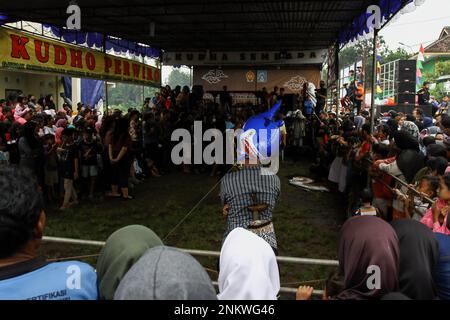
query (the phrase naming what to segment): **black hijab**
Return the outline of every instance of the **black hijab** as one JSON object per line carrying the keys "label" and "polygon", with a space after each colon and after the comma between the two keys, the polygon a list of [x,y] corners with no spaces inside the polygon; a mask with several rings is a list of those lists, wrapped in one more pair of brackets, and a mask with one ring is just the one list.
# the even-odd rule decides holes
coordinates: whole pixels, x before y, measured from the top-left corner
{"label": "black hijab", "polygon": [[408,132],[404,130],[399,130],[395,135],[394,139],[396,145],[401,151],[397,157],[396,161],[398,167],[405,177],[406,181],[411,184],[417,172],[424,167],[424,157],[419,151],[419,144],[417,140]]}
{"label": "black hijab", "polygon": [[405,150],[409,149],[419,151],[419,144],[418,142],[408,131],[404,130],[399,130],[401,131],[397,131],[394,135],[394,140],[397,147],[401,150]]}
{"label": "black hijab", "polygon": [[[347,220],[343,226],[340,233],[338,255],[340,272],[344,277],[344,290],[333,298],[340,300],[360,300],[379,299],[388,293],[398,291],[399,249],[397,235],[391,226],[383,220],[379,218],[370,216],[357,216]],[[374,273],[368,271],[370,266],[378,266],[380,271],[380,289],[369,288],[368,285]]]}
{"label": "black hijab", "polygon": [[418,171],[424,167],[424,156],[417,151],[409,149],[401,151],[396,160],[397,161],[397,165],[400,170],[408,183],[411,183]]}
{"label": "black hijab", "polygon": [[400,277],[399,281],[400,291],[413,300],[431,300],[436,298],[437,294],[437,290],[433,278],[434,269],[436,265],[439,254],[439,250],[438,243],[432,231],[428,229],[425,225],[417,221],[410,219],[402,219],[392,222],[391,224],[397,234],[400,246]]}

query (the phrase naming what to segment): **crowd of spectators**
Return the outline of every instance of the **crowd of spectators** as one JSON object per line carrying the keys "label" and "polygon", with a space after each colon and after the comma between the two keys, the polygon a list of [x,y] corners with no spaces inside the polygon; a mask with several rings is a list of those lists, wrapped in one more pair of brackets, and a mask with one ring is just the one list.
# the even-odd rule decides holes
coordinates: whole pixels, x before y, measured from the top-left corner
{"label": "crowd of spectators", "polygon": [[[56,111],[49,98],[39,102],[20,96],[13,101],[2,102],[0,193],[0,291],[1,299],[206,299],[278,299],[280,289],[280,276],[274,248],[265,239],[246,229],[238,226],[229,231],[222,245],[219,263],[218,294],[205,270],[192,256],[168,246],[150,229],[137,225],[125,227],[111,234],[101,252],[95,268],[77,261],[48,263],[38,254],[45,227],[46,202],[60,201],[62,210],[77,204],[80,195],[93,199],[99,189],[108,196],[132,200],[128,187],[145,177],[161,175],[172,169],[192,173],[208,170],[214,175],[224,174],[226,169],[216,165],[170,165],[171,133],[175,128],[184,128],[192,133],[194,120],[202,121],[204,129],[242,128],[247,118],[266,109],[264,103],[238,112],[227,112],[221,104],[205,103],[199,94],[185,89],[165,87],[152,98],[146,100],[142,110],[131,109],[124,115],[119,109],[102,116],[89,107],[79,103],[75,112],[67,105]],[[448,164],[450,145],[450,116],[443,112],[428,116],[419,108],[412,109],[410,114],[402,114],[392,110],[377,120],[374,130],[370,126],[371,115],[363,108],[356,114],[349,112],[332,112],[317,106],[318,97],[312,86],[306,85],[302,108],[283,111],[276,116],[285,120],[282,129],[282,148],[311,148],[316,160],[311,169],[314,174],[328,178],[347,201],[346,220],[340,231],[337,256],[340,265],[326,280],[323,299],[347,300],[352,299],[450,299],[450,222],[446,219],[450,208],[450,168]],[[297,300],[310,299],[314,288],[301,285],[297,292]],[[67,281],[71,269],[83,280]]]}

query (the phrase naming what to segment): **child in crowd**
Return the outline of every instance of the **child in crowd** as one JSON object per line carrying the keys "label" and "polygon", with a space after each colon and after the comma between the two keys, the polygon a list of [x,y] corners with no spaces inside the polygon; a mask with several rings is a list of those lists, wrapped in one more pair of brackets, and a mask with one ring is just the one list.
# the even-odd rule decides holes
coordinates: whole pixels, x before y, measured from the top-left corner
{"label": "child in crowd", "polygon": [[380,164],[385,163],[393,162],[395,159],[395,157],[388,158],[389,152],[390,150],[388,146],[380,143],[377,143],[372,146],[371,157],[373,161],[373,165],[369,169],[369,173],[372,178],[372,187],[373,199],[372,203],[379,211],[381,216],[386,220],[388,220],[389,210],[392,206],[392,193],[389,187],[392,181],[392,177],[384,173],[377,169]]}
{"label": "child in crowd", "polygon": [[420,193],[420,195],[415,192],[410,192],[406,194],[397,189],[394,189],[398,200],[403,202],[407,218],[412,218],[416,220],[420,221],[425,214],[427,210],[431,207],[431,203],[423,198],[426,197],[429,199],[435,200],[438,191],[440,179],[433,175],[428,175],[421,178],[417,186],[412,185],[410,186]]}
{"label": "child in crowd", "polygon": [[51,134],[51,135],[55,135],[56,131],[56,127],[54,118],[52,116],[48,115],[45,118],[45,126],[43,127],[43,131],[44,135]]}
{"label": "child in crowd", "polygon": [[93,199],[94,192],[95,188],[96,177],[98,176],[98,155],[102,153],[101,147],[96,138],[94,134],[94,129],[87,127],[83,132],[82,139],[79,144],[79,157],[80,161],[82,178],[88,183],[89,187],[89,199]]}
{"label": "child in crowd", "polygon": [[389,135],[390,128],[386,125],[379,125],[374,135],[375,140],[379,143],[387,146],[390,144]]}
{"label": "child in crowd", "polygon": [[60,209],[63,210],[67,209],[70,206],[74,205],[78,203],[78,199],[77,194],[74,187],[74,180],[77,180],[79,176],[79,166],[78,151],[76,146],[74,143],[74,129],[66,128],[62,133],[62,144],[58,151],[60,158],[62,166],[62,171],[61,173],[64,180],[64,201]]}
{"label": "child in crowd", "polygon": [[57,146],[55,142],[55,136],[52,134],[46,134],[43,139],[44,141],[44,151],[45,161],[44,168],[45,184],[47,188],[47,195],[49,203],[56,200],[56,196],[57,192],[55,192],[55,185],[58,185],[59,180],[58,175],[58,165]]}
{"label": "child in crowd", "polygon": [[[430,208],[431,204],[425,201],[420,197],[416,195],[412,195],[409,199],[408,203],[406,203],[407,209],[413,219],[420,221],[423,217],[428,209]],[[417,188],[417,191],[429,198],[435,200],[438,191],[440,179],[433,175],[428,175],[421,179]]]}
{"label": "child in crowd", "polygon": [[372,205],[373,197],[372,192],[368,189],[367,188],[363,190],[362,191],[360,195],[361,207],[353,214],[356,216],[378,216],[380,215],[378,209],[376,208]]}
{"label": "child in crowd", "polygon": [[428,209],[425,214],[421,220],[421,222],[427,226],[435,232],[441,233],[445,234],[450,235],[450,231],[447,227],[447,214],[450,208],[449,206],[450,202],[450,174],[446,174],[442,179],[441,177],[438,192],[438,200],[434,202],[431,208]]}

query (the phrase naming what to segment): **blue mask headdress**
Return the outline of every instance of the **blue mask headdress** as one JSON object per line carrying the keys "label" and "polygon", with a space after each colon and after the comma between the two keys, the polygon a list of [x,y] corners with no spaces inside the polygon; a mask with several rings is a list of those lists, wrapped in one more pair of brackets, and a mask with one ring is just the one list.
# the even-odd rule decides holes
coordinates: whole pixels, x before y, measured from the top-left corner
{"label": "blue mask headdress", "polygon": [[[244,145],[245,156],[256,157],[259,159],[269,159],[273,151],[278,150],[281,137],[279,133],[279,128],[284,124],[284,120],[275,121],[274,117],[281,105],[281,101],[279,101],[268,111],[254,116],[248,119],[244,125],[243,132],[240,137],[240,138]],[[241,160],[243,159],[238,154],[238,159]]]}

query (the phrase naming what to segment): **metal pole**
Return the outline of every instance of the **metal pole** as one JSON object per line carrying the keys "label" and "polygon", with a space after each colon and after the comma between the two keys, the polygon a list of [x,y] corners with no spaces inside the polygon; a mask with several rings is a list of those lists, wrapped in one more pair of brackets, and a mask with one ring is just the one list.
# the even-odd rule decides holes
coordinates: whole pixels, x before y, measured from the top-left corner
{"label": "metal pole", "polygon": [[[143,111],[145,98],[145,84],[142,84],[142,98],[141,111]],[[143,53],[142,55],[142,62],[145,67],[145,58]]]}
{"label": "metal pole", "polygon": [[104,81],[105,89],[105,109],[104,114],[108,115],[108,91],[107,80]]}
{"label": "metal pole", "polygon": [[[105,90],[105,99],[104,104],[105,102],[104,110],[104,114],[107,115],[108,113],[108,93],[107,80],[106,78],[104,82]],[[106,34],[103,34],[103,46],[102,50],[105,56],[106,54]]]}
{"label": "metal pole", "polygon": [[335,65],[334,69],[335,74],[336,90],[335,101],[336,109],[335,111],[338,116],[339,114],[340,92],[340,78],[339,59],[339,44],[337,41],[335,44],[335,59],[334,63]]}
{"label": "metal pole", "polygon": [[373,73],[372,78],[373,83],[372,83],[371,104],[371,121],[370,125],[371,129],[371,132],[373,132],[375,120],[375,110],[376,112],[375,105],[376,86],[377,74],[377,41],[379,29],[374,28],[373,45],[373,58],[372,60],[373,64],[372,69]]}

